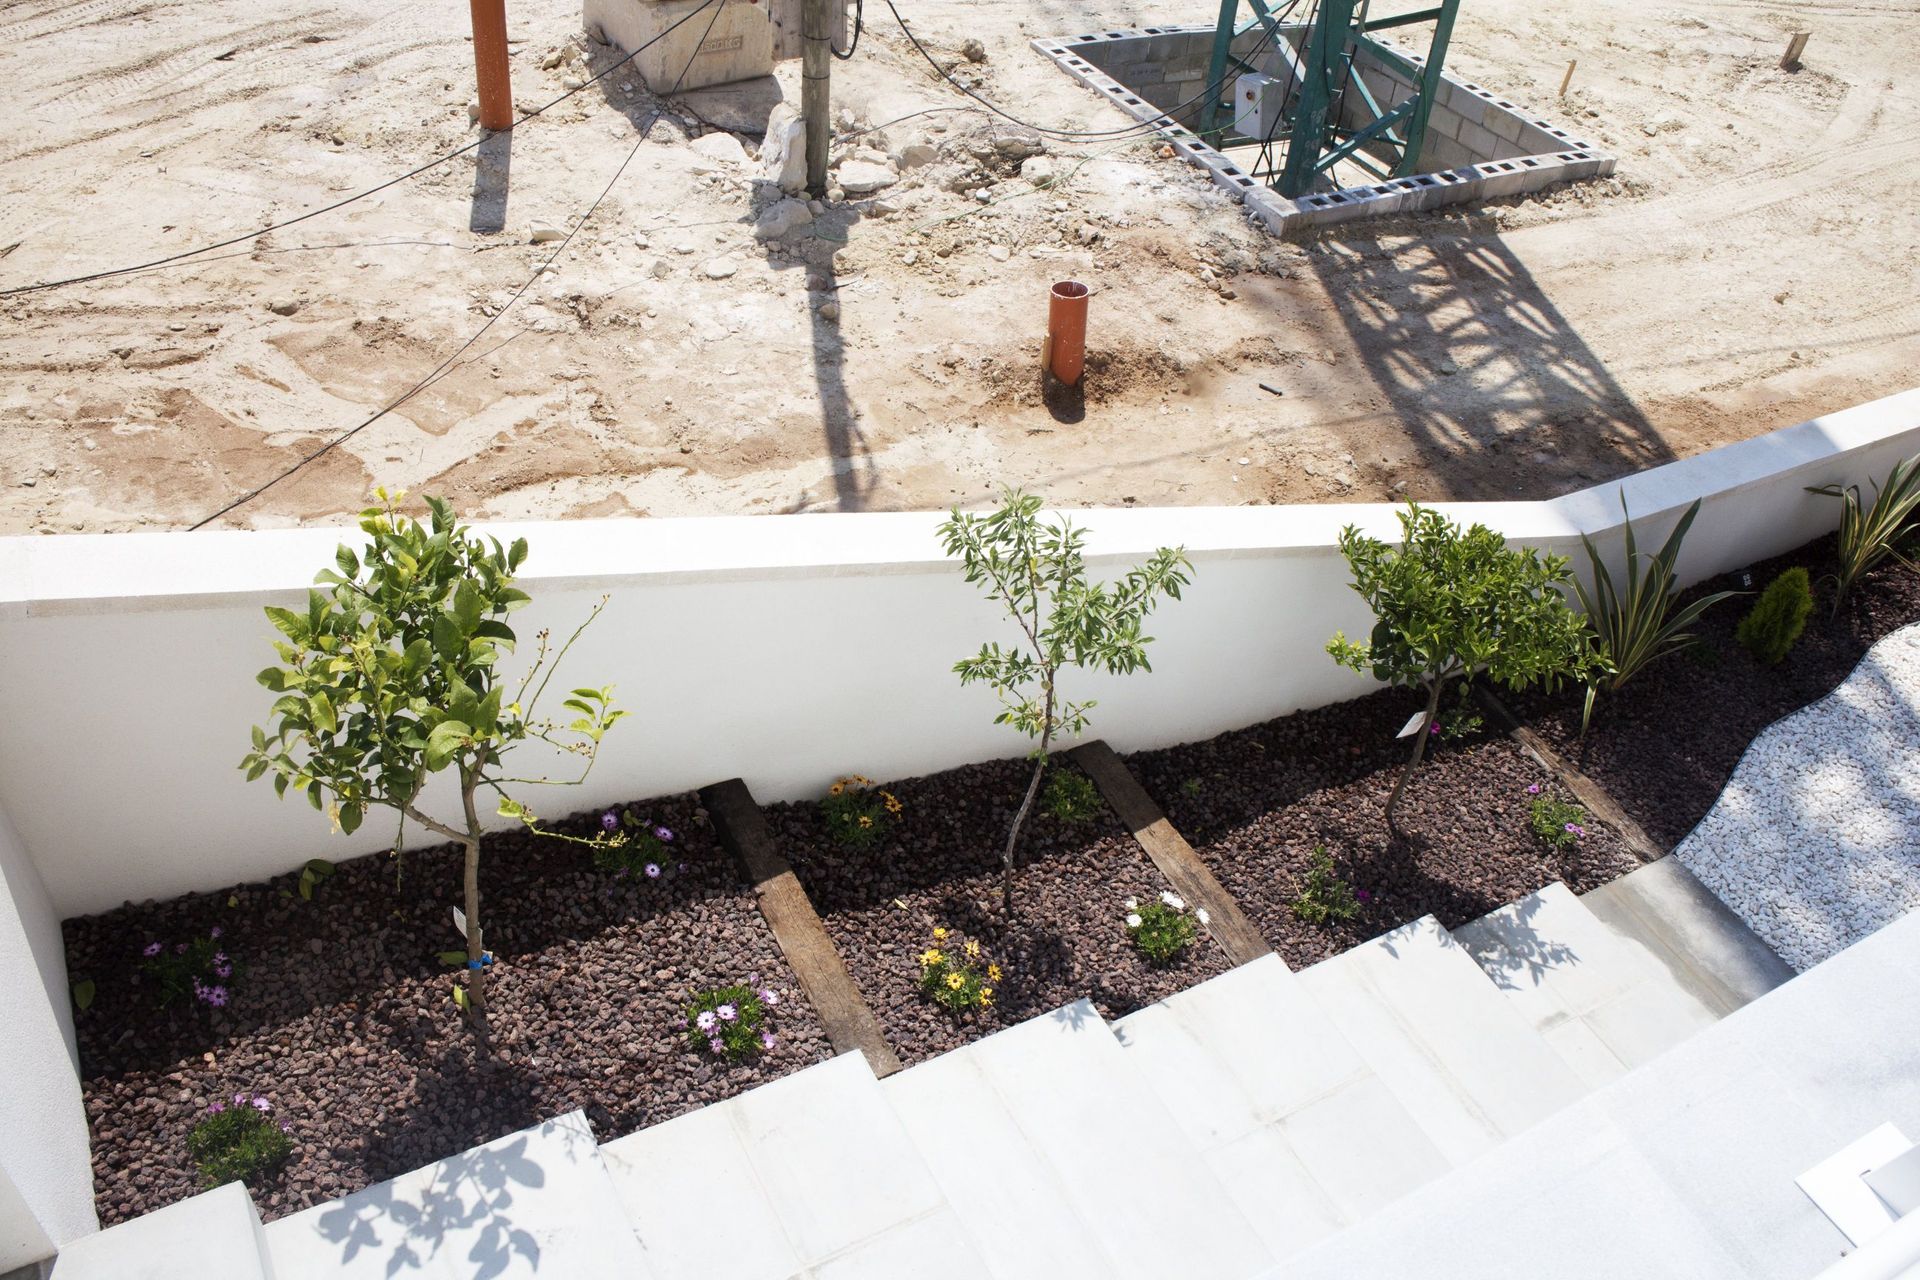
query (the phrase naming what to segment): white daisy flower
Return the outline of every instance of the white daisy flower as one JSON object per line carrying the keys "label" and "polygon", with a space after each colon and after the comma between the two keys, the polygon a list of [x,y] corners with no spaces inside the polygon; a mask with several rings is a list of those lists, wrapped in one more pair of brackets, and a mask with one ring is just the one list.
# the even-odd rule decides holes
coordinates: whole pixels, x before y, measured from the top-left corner
{"label": "white daisy flower", "polygon": [[1129,913],[1126,918],[1126,924],[1129,929],[1138,929],[1143,924],[1142,917],[1136,913]]}
{"label": "white daisy flower", "polygon": [[1200,925],[1205,926],[1210,924],[1210,916],[1205,908],[1197,908],[1194,914]]}
{"label": "white daisy flower", "polygon": [[1138,903],[1136,898],[1130,896],[1125,900],[1124,907],[1130,912],[1138,909]]}
{"label": "white daisy flower", "polygon": [[1186,905],[1180,897],[1170,891],[1163,891],[1160,895],[1161,901],[1167,906],[1177,911],[1184,911]]}

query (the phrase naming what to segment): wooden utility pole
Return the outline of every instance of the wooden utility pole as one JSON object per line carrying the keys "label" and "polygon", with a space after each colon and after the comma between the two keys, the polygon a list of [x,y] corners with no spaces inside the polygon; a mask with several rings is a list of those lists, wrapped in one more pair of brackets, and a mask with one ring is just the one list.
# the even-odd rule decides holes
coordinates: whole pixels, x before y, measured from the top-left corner
{"label": "wooden utility pole", "polygon": [[514,122],[505,5],[505,0],[470,0],[479,111],[478,121],[483,128],[496,131],[511,128]]}
{"label": "wooden utility pole", "polygon": [[831,0],[802,0],[802,97],[801,112],[805,123],[806,179],[808,191],[815,197],[823,197],[826,189],[830,135],[830,99],[829,88],[831,61],[830,30]]}

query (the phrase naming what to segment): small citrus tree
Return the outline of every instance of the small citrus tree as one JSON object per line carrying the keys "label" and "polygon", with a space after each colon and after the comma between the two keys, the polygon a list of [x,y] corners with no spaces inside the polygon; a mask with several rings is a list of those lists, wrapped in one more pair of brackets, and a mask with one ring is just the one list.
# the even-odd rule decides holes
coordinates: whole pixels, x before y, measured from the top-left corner
{"label": "small citrus tree", "polygon": [[954,666],[963,684],[988,683],[999,696],[1002,708],[994,722],[1010,724],[1037,741],[1031,778],[1008,834],[1002,858],[1004,910],[1012,912],[1012,880],[1019,837],[1044,776],[1054,738],[1083,732],[1095,701],[1066,701],[1059,688],[1059,676],[1066,668],[1091,668],[1117,675],[1150,668],[1145,651],[1152,638],[1141,633],[1143,621],[1163,596],[1178,600],[1192,569],[1183,549],[1159,548],[1147,562],[1114,583],[1089,583],[1083,554],[1084,532],[1063,517],[1057,524],[1042,522],[1040,498],[1008,489],[998,510],[981,516],[955,510],[939,529],[947,554],[962,558],[966,582],[984,587],[989,598],[1001,604],[1020,632],[1022,643],[1009,648],[990,642]]}
{"label": "small citrus tree", "polygon": [[[603,608],[604,599],[555,654],[541,631],[537,655],[510,697],[497,663],[517,642],[505,619],[530,599],[511,583],[528,550],[523,538],[504,550],[497,539],[470,538],[446,501],[428,497],[429,526],[396,513],[404,494],[376,491],[381,505],[362,512],[359,526],[372,539],[360,556],[343,544],[336,552],[337,571],[322,570],[304,612],[272,607],[265,611],[283,638],[274,643],[281,663],[259,672],[258,682],[277,693],[271,731],[256,727],[242,767],[250,781],[270,773],[279,795],[293,789],[350,835],[375,805],[398,811],[395,851],[401,849],[408,819],[463,846],[467,981],[455,994],[478,1025],[485,1026],[485,975],[478,877],[483,834],[476,798],[484,788],[498,795],[498,812],[532,824],[532,815],[506,793],[507,785],[556,781],[503,776],[503,758],[528,738],[544,742],[584,760],[576,785],[591,767],[603,735],[626,713],[613,708],[609,689],[574,689],[564,705],[575,715],[565,723],[536,717],[535,708],[566,651]],[[418,807],[428,776],[450,770],[457,781],[460,811],[441,820]]]}
{"label": "small citrus tree", "polygon": [[1552,689],[1561,677],[1582,677],[1594,662],[1584,625],[1560,591],[1570,580],[1567,558],[1508,548],[1500,535],[1477,523],[1465,531],[1439,513],[1412,503],[1400,515],[1404,544],[1397,549],[1348,525],[1340,536],[1340,547],[1354,575],[1354,586],[1378,619],[1366,643],[1354,642],[1338,632],[1326,648],[1338,663],[1396,686],[1420,688],[1428,695],[1411,754],[1390,795],[1385,816],[1396,835],[1395,810],[1406,784],[1421,762],[1447,683],[1457,678],[1481,675],[1516,691],[1538,683]]}

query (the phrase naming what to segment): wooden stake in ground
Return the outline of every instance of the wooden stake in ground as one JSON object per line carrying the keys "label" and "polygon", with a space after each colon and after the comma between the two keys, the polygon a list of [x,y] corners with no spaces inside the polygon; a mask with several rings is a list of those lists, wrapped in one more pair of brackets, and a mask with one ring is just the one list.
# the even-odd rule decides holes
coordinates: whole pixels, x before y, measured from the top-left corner
{"label": "wooden stake in ground", "polygon": [[1578,61],[1570,59],[1559,88],[1558,97],[1564,97],[1567,92]]}
{"label": "wooden stake in ground", "polygon": [[1810,36],[1811,32],[1796,32],[1791,35],[1788,45],[1779,65],[1784,70],[1793,71],[1799,67],[1803,53]]}
{"label": "wooden stake in ground", "polygon": [[483,128],[496,131],[509,128],[514,124],[505,7],[505,0],[470,0],[479,111],[478,121]]}
{"label": "wooden stake in ground", "polygon": [[817,198],[825,197],[830,136],[830,0],[802,0],[802,116],[805,122],[806,180],[809,193]]}

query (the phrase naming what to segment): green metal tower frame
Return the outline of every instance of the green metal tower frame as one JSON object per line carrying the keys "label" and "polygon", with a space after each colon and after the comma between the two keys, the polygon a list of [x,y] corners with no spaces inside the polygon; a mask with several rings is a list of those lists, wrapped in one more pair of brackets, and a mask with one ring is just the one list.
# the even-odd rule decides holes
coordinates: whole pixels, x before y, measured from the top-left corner
{"label": "green metal tower frame", "polygon": [[[1321,173],[1346,160],[1383,179],[1415,174],[1460,0],[1442,0],[1432,7],[1379,18],[1370,15],[1372,0],[1316,0],[1297,55],[1279,29],[1284,20],[1263,0],[1244,0],[1254,16],[1244,24],[1239,21],[1240,0],[1221,0],[1207,83],[1216,89],[1202,105],[1199,133],[1217,146],[1228,131],[1219,118],[1230,69],[1261,70],[1233,54],[1234,39],[1260,27],[1296,73],[1298,90],[1284,126],[1273,139],[1285,144],[1285,160],[1271,184],[1289,199],[1309,193]],[[1384,112],[1351,63],[1363,48],[1376,59],[1401,71],[1415,87],[1411,97]],[[1423,61],[1418,64],[1372,37],[1373,31],[1433,23],[1432,36]],[[1356,92],[1369,117],[1356,127],[1339,124],[1341,99],[1348,90]],[[1384,149],[1392,157],[1383,164],[1368,148]]]}

